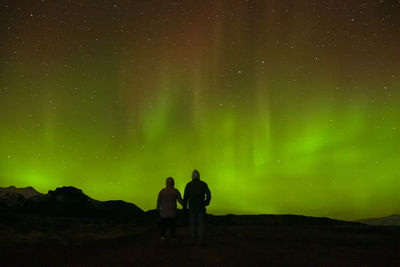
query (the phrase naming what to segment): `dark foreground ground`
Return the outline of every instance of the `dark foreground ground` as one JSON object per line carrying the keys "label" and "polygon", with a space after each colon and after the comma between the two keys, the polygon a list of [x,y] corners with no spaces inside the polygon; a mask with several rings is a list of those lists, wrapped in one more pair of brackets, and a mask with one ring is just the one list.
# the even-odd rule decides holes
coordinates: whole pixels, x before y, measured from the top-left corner
{"label": "dark foreground ground", "polygon": [[0,266],[38,265],[45,266],[220,266],[371,266],[400,266],[400,227],[374,226],[330,220],[329,219],[282,215],[246,216],[211,216],[207,218],[207,237],[205,246],[187,244],[188,232],[184,215],[180,215],[178,230],[179,239],[161,243],[158,237],[157,224],[157,217],[152,214],[133,220],[114,220],[52,217],[12,216],[0,214]]}

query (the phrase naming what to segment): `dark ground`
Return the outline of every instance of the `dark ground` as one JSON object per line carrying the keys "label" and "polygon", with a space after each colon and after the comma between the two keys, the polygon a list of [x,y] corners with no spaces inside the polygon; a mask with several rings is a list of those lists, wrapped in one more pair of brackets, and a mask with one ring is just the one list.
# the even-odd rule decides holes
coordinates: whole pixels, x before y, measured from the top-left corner
{"label": "dark ground", "polygon": [[0,214],[0,266],[38,265],[47,266],[89,266],[214,266],[377,266],[400,266],[400,227],[388,226],[370,226],[327,219],[298,216],[282,215],[247,216],[208,216],[207,221],[207,237],[205,246],[187,244],[188,232],[185,216],[181,215],[178,225],[178,239],[161,243],[158,237],[157,218],[154,214],[148,213],[141,218],[117,221],[113,220],[81,218],[42,217],[22,215],[14,216]]}

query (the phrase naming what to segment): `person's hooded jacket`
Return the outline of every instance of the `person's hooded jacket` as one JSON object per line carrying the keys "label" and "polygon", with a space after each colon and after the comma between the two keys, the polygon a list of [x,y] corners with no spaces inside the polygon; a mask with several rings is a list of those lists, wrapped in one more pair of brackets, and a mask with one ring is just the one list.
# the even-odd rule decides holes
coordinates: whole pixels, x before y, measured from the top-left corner
{"label": "person's hooded jacket", "polygon": [[185,210],[188,206],[190,212],[197,213],[206,213],[206,208],[209,204],[211,199],[211,193],[206,183],[200,180],[200,175],[198,171],[194,170],[192,174],[192,180],[186,185],[184,193],[183,206]]}
{"label": "person's hooded jacket", "polygon": [[160,217],[165,218],[173,218],[177,216],[177,206],[176,201],[178,201],[181,205],[182,203],[182,198],[180,192],[176,189],[174,187],[174,181],[171,177],[166,180],[166,187],[162,189],[159,193],[157,201],[157,209],[160,210]]}

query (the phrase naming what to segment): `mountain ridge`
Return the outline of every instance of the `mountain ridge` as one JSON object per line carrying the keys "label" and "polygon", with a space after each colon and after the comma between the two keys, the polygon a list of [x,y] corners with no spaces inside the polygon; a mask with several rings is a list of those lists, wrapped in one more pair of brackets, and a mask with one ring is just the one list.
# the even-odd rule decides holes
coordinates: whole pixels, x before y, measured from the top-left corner
{"label": "mountain ridge", "polygon": [[[99,201],[92,198],[85,194],[81,189],[70,186],[63,186],[49,191],[45,194],[39,192],[31,186],[20,188],[13,186],[7,187],[0,187],[0,210],[25,214],[32,214],[50,216],[85,217],[124,218],[136,218],[139,216],[148,220],[153,220],[158,217],[158,212],[155,210],[144,211],[139,207],[134,204],[120,200]],[[272,224],[314,224],[333,225],[352,224],[381,225],[396,226],[400,225],[400,215],[395,214],[379,218],[371,218],[351,221],[341,220],[325,217],[320,217],[286,214],[274,215],[270,214],[248,215],[238,215],[230,214],[215,216],[217,215],[206,214],[214,224],[251,224],[255,223]],[[179,213],[184,212],[180,210]]]}
{"label": "mountain ridge", "polygon": [[47,194],[40,193],[31,187],[21,188],[12,187],[0,188],[0,208],[9,212],[17,212],[25,214],[30,214],[56,216],[85,217],[135,217],[145,212],[134,204],[119,200],[100,201],[93,199],[88,196],[80,189],[70,186],[57,187],[55,190],[49,190]]}

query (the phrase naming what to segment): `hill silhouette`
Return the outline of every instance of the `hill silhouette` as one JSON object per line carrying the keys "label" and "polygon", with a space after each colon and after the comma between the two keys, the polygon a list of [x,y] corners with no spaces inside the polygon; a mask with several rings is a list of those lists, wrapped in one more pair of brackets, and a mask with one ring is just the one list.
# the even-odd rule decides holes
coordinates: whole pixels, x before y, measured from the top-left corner
{"label": "hill silhouette", "polygon": [[18,206],[20,207],[24,205],[26,199],[36,196],[40,196],[41,194],[32,187],[31,186],[23,188],[16,188],[15,186],[11,186],[9,187],[0,187],[0,208],[10,207],[15,206],[13,207]]}
{"label": "hill silhouette", "polygon": [[[7,188],[0,188],[0,201],[7,204],[2,205],[3,210],[26,214],[46,216],[81,217],[128,218],[136,218],[150,223],[158,220],[158,213],[155,209],[145,212],[134,204],[120,200],[98,201],[88,196],[80,189],[70,186],[59,187],[54,190],[49,190],[47,194],[40,193],[31,187],[21,188],[11,186]],[[255,224],[278,225],[282,224],[289,225],[341,225],[358,224],[360,223],[337,220],[329,218],[325,218],[295,215],[237,215],[231,214],[220,216],[216,216],[207,214],[208,221],[213,224],[220,225],[238,225]],[[181,215],[183,211],[178,211]]]}
{"label": "hill silhouette", "polygon": [[11,186],[7,187],[0,187],[0,198],[2,198],[6,197],[7,193],[14,193],[22,195],[25,199],[35,196],[42,195],[41,193],[40,193],[32,187],[30,186],[23,188],[18,188],[14,186]]}
{"label": "hill silhouette", "polygon": [[[30,186],[23,188],[18,188],[14,186],[0,187],[0,210],[7,212],[31,215],[50,216],[76,217],[119,218],[138,218],[143,221],[154,222],[158,217],[158,212],[155,210],[150,210],[146,212],[134,204],[120,200],[98,201],[88,196],[80,189],[70,186],[57,187],[55,190],[49,190],[47,194],[42,194]],[[207,214],[208,222],[218,225],[244,225],[248,224],[285,225],[356,225],[364,224],[377,225],[399,225],[400,215],[394,215],[381,218],[376,218],[360,220],[355,222],[349,221],[337,220],[329,218],[286,214],[280,215],[237,215],[231,214],[220,216],[216,216]],[[177,212],[181,214],[182,210]]]}
{"label": "hill silhouette", "polygon": [[95,200],[84,194],[82,190],[68,185],[63,187],[59,187],[54,190],[49,190],[47,194],[41,194],[31,187],[23,188],[7,187],[9,188],[0,188],[0,208],[8,212],[16,212],[24,214],[42,215],[49,216],[94,217],[135,217],[143,213],[143,210],[131,203],[128,203],[120,200],[102,201]]}

